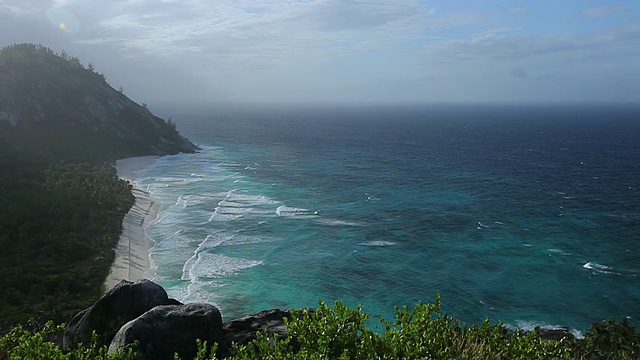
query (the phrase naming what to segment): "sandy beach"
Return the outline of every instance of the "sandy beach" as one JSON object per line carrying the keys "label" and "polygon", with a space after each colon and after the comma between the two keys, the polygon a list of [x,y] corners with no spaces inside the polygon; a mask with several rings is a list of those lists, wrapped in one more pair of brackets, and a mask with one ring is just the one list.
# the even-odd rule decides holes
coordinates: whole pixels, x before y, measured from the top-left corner
{"label": "sandy beach", "polygon": [[153,200],[150,193],[140,188],[135,181],[137,172],[154,163],[158,156],[145,156],[122,159],[117,161],[115,166],[119,177],[130,182],[134,187],[132,192],[135,197],[135,203],[123,219],[123,230],[115,250],[116,256],[109,275],[105,281],[105,289],[110,289],[123,279],[134,281],[144,278],[149,278],[153,276],[150,270],[149,250],[153,247],[153,243],[146,233],[145,227],[157,217],[159,207]]}

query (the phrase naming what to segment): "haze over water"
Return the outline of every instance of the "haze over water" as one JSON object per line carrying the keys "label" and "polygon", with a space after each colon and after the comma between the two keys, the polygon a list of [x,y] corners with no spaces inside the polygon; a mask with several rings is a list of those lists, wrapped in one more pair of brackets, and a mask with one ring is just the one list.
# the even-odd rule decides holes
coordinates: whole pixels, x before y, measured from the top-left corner
{"label": "haze over water", "polygon": [[468,106],[351,106],[242,108],[174,117],[182,134],[201,146],[202,152],[165,157],[139,174],[141,185],[149,189],[162,207],[158,220],[147,229],[157,244],[151,255],[157,269],[156,280],[180,301],[210,301],[219,306],[225,318],[230,319],[273,307],[291,308],[317,305],[317,300],[341,300],[352,306],[360,303],[368,314],[392,319],[394,305],[415,305],[418,301],[431,302],[441,293],[444,311],[471,324],[489,317],[515,326],[564,325],[580,330],[606,317],[640,319],[640,148],[640,108],[627,106]]}

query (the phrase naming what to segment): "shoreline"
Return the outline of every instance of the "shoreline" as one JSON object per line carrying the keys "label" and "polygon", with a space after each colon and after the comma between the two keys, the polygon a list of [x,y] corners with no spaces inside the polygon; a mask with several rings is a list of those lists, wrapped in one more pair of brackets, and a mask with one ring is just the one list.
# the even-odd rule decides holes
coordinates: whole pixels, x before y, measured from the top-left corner
{"label": "shoreline", "polygon": [[115,248],[115,257],[109,274],[105,280],[104,285],[105,291],[109,290],[122,280],[136,281],[145,278],[153,278],[149,253],[150,249],[155,245],[144,229],[149,223],[157,218],[159,206],[153,199],[150,193],[139,187],[136,181],[137,172],[151,165],[157,160],[159,156],[144,156],[117,160],[115,166],[118,177],[129,182],[133,186],[132,193],[135,198],[135,202],[123,219],[122,230],[118,243]]}

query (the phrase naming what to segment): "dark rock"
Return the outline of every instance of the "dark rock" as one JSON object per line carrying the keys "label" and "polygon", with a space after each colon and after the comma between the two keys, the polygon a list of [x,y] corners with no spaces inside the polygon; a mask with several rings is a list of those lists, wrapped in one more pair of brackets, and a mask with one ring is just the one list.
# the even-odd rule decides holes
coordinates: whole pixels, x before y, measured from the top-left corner
{"label": "dark rock", "polygon": [[541,340],[546,341],[559,341],[564,339],[573,340],[576,338],[570,331],[569,327],[550,328],[546,328],[536,327],[535,330]]}
{"label": "dark rock", "polygon": [[148,280],[144,279],[134,283],[124,280],[119,283],[94,304],[76,315],[67,325],[63,338],[63,350],[68,351],[74,348],[80,343],[87,343],[91,340],[92,332],[95,331],[98,335],[98,345],[109,345],[114,336],[123,325],[159,305],[174,304],[177,300],[169,299],[165,290],[160,286]]}
{"label": "dark rock", "polygon": [[141,360],[148,359],[173,359],[176,352],[183,359],[192,359],[197,353],[196,339],[206,341],[209,348],[214,343],[224,343],[221,314],[217,308],[212,305],[203,303],[192,303],[194,304],[157,306],[139,317],[125,324],[118,332],[109,346],[109,353],[113,354],[122,348],[137,341],[137,359]]}
{"label": "dark rock", "polygon": [[245,345],[257,338],[256,333],[259,331],[266,331],[272,334],[276,334],[280,337],[285,337],[287,334],[287,329],[283,319],[286,318],[291,318],[291,312],[278,309],[267,310],[235,320],[225,323],[223,327],[225,334],[225,338],[229,344],[235,342],[241,345]]}
{"label": "dark rock", "polygon": [[[290,310],[271,309],[228,322],[223,325],[225,335],[227,355],[233,355],[232,342],[241,345],[247,345],[252,341],[257,339],[257,332],[269,333],[270,335],[275,334],[280,338],[285,338],[288,334],[287,328],[284,320],[293,318]],[[294,336],[290,344],[294,352],[299,351],[299,344]],[[302,309],[308,312],[313,311],[313,309]]]}

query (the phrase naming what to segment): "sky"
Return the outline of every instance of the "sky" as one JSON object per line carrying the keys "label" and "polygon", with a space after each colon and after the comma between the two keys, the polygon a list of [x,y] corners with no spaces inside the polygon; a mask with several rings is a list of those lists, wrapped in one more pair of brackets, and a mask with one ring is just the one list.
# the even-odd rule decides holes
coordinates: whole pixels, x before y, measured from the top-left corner
{"label": "sky", "polygon": [[140,103],[157,104],[191,104],[225,102],[371,102],[381,103],[498,102],[640,102],[640,3],[636,0],[603,1],[587,0],[459,0],[418,1],[414,0],[111,0],[0,0],[0,46],[25,42],[41,44],[77,57],[85,64],[92,63],[114,88],[122,88],[124,93]]}

